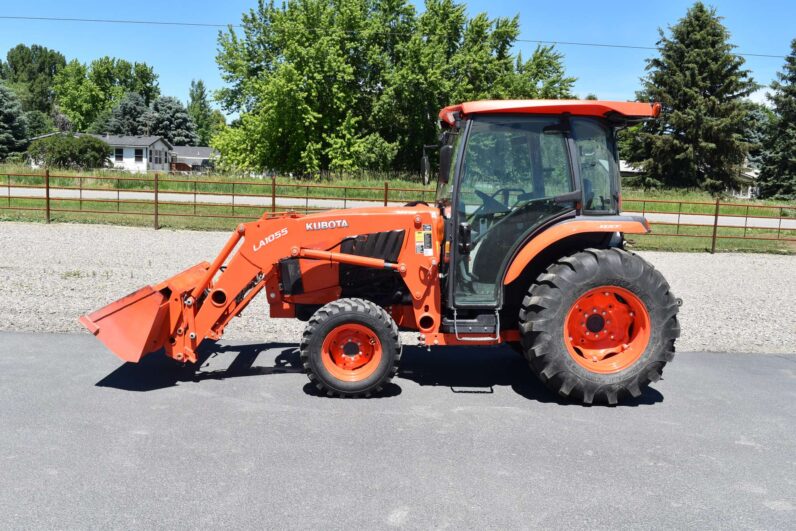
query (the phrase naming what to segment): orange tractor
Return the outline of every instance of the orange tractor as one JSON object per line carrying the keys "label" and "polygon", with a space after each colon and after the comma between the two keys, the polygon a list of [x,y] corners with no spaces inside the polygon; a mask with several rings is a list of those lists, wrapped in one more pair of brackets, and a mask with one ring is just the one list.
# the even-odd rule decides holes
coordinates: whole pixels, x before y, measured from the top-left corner
{"label": "orange tractor", "polygon": [[[508,344],[523,353],[533,370],[552,390],[573,400],[614,404],[626,396],[638,396],[674,356],[674,342],[679,335],[678,304],[663,276],[639,256],[624,250],[624,235],[649,233],[649,225],[643,217],[621,215],[620,184],[615,133],[621,127],[658,116],[659,105],[595,101],[528,101],[479,101],[448,107],[440,111],[441,137],[436,203],[413,202],[400,207],[358,208],[311,214],[264,215],[259,220],[240,224],[213,263],[203,262],[155,286],[148,286],[82,318],[80,322],[122,359],[133,363],[158,349],[179,362],[197,362],[197,349],[204,339],[219,340],[227,324],[262,291],[268,300],[271,318],[297,318],[308,322],[300,344],[301,360],[310,380],[326,395],[365,396],[378,392],[397,372],[401,355],[400,331],[418,331],[421,346]],[[423,157],[424,179],[429,177],[428,156]]]}

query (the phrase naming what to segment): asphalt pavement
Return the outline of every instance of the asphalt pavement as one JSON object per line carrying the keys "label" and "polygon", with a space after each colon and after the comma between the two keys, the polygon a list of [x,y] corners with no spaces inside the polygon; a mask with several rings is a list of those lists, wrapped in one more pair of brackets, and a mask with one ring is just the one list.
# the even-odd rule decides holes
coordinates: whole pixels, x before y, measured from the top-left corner
{"label": "asphalt pavement", "polygon": [[316,397],[299,369],[296,344],[210,344],[201,368],[180,366],[155,354],[139,365],[123,364],[90,335],[0,333],[0,528],[256,528],[260,529],[507,528],[598,529],[602,528],[793,529],[796,517],[796,355],[680,353],[662,379],[634,401],[618,407],[586,407],[561,403],[533,378],[521,357],[504,348],[405,349],[400,375],[381,397],[363,400]]}

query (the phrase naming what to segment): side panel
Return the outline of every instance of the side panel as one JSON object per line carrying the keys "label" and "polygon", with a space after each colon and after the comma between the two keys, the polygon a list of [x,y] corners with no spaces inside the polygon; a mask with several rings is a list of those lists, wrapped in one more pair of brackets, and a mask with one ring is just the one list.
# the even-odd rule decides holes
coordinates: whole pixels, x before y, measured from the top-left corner
{"label": "side panel", "polygon": [[612,233],[617,232],[635,234],[647,234],[650,230],[647,222],[643,217],[629,216],[603,216],[592,219],[582,216],[569,221],[554,225],[537,236],[528,243],[520,250],[507,270],[503,280],[504,285],[510,284],[520,276],[527,265],[542,251],[557,241],[576,234],[591,233]]}

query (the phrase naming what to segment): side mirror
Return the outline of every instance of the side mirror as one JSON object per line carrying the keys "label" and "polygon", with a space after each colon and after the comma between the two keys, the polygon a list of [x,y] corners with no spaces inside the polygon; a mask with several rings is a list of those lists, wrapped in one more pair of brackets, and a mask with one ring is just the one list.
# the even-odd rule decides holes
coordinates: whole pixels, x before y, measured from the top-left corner
{"label": "side mirror", "polygon": [[430,163],[428,155],[424,154],[421,160],[421,172],[423,183],[426,186],[430,183]]}
{"label": "side mirror", "polygon": [[441,147],[440,152],[439,182],[443,183],[447,183],[449,178],[451,166],[453,150],[453,146],[449,145],[445,145]]}

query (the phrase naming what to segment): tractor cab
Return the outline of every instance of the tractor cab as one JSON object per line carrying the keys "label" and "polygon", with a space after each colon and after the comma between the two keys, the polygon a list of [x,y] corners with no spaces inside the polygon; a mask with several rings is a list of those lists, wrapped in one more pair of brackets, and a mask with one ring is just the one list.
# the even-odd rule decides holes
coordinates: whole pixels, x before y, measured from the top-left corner
{"label": "tractor cab", "polygon": [[507,269],[519,250],[547,226],[570,218],[619,215],[620,184],[615,132],[617,128],[656,115],[657,107],[648,104],[589,101],[535,100],[531,101],[480,101],[444,108],[440,114],[443,131],[436,201],[448,221],[447,239],[450,245],[448,280],[446,292],[448,307],[455,309],[500,309],[504,302],[503,282]]}

